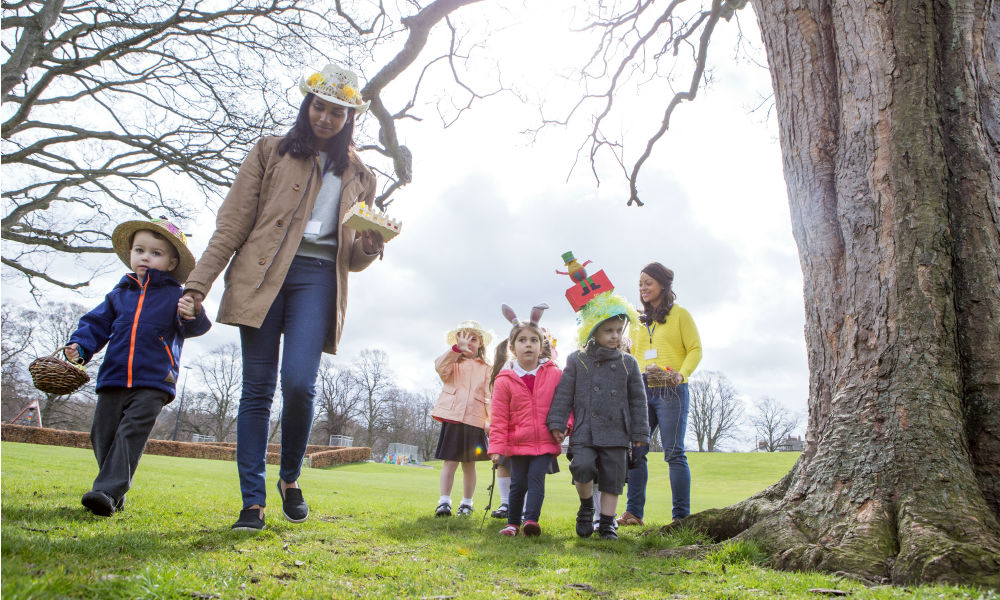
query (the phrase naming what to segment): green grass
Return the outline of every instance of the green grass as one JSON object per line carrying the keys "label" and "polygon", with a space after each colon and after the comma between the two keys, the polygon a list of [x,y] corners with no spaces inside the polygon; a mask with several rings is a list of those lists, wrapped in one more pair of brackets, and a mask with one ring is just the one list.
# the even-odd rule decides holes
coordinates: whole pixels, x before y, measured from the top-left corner
{"label": "green grass", "polygon": [[[376,464],[357,464],[322,470],[304,469],[300,482],[312,509],[309,522],[296,526],[281,519],[272,495],[266,530],[258,535],[229,530],[241,506],[235,465],[231,462],[144,456],[124,512],[107,519],[86,514],[78,502],[97,471],[90,450],[2,443],[2,595],[5,600],[29,598],[515,598],[821,598],[810,588],[835,588],[851,592],[851,598],[990,598],[975,590],[940,586],[913,588],[869,588],[827,575],[782,573],[765,569],[765,558],[751,542],[721,545],[701,560],[649,557],[643,552],[698,543],[698,532],[684,531],[668,538],[657,535],[638,536],[635,528],[623,529],[618,543],[575,537],[573,527],[577,501],[567,471],[548,477],[540,538],[499,538],[500,521],[489,518],[479,529],[490,473],[487,463],[480,464],[475,519],[434,519],[439,470]],[[724,506],[772,484],[792,466],[795,454],[691,454],[694,510]],[[667,471],[662,460],[652,460],[646,519],[651,526],[669,522]],[[268,483],[272,486],[277,472],[269,467]]]}

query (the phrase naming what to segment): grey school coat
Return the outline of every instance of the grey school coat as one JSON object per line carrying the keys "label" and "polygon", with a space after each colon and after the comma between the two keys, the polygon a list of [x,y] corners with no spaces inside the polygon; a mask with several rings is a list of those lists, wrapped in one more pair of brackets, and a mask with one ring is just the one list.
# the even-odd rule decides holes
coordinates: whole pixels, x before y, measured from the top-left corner
{"label": "grey school coat", "polygon": [[609,447],[629,447],[632,442],[648,443],[650,435],[645,390],[638,364],[634,356],[599,346],[585,353],[578,351],[569,356],[553,398],[546,422],[548,429],[565,431],[571,412],[574,420],[570,446]]}

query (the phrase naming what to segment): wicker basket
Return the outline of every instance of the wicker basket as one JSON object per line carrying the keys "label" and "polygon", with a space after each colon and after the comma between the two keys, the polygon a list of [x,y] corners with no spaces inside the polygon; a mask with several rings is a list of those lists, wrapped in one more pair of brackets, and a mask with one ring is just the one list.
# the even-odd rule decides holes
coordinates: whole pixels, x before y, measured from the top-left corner
{"label": "wicker basket", "polygon": [[36,358],[27,368],[32,377],[34,386],[41,391],[53,395],[66,395],[75,391],[89,381],[89,377],[82,365],[78,365],[56,357],[59,353],[64,351],[66,346],[58,349],[50,356]]}

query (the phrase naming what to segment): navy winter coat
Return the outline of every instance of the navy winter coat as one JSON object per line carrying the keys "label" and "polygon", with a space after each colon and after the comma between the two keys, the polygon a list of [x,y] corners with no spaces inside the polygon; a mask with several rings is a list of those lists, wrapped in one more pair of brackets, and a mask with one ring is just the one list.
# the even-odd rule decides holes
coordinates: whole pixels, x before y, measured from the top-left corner
{"label": "navy winter coat", "polygon": [[82,317],[78,328],[68,342],[78,344],[81,357],[87,362],[107,344],[107,350],[98,373],[96,388],[115,387],[127,388],[146,387],[165,391],[173,398],[179,371],[179,363],[184,338],[202,335],[209,330],[211,324],[203,309],[192,322],[183,320],[177,312],[177,303],[183,292],[182,286],[167,273],[150,268],[145,285],[141,285],[135,273],[126,274],[100,305]]}

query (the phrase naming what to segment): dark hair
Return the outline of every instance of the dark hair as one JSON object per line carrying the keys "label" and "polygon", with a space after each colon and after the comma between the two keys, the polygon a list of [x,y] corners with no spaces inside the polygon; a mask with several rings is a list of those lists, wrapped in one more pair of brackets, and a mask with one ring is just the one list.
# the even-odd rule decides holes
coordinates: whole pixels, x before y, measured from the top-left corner
{"label": "dark hair", "polygon": [[676,299],[676,294],[672,291],[673,271],[658,262],[651,262],[640,271],[651,277],[663,288],[660,296],[653,305],[642,300],[643,313],[640,317],[640,321],[647,326],[655,322],[664,323]]}
{"label": "dark hair", "polygon": [[[307,93],[301,104],[295,122],[290,130],[278,145],[278,153],[282,156],[288,152],[295,158],[309,158],[315,154],[314,144],[315,138],[309,118],[309,107],[315,97],[314,93]],[[327,158],[323,168],[323,174],[332,170],[338,177],[342,176],[347,166],[354,147],[354,121],[355,109],[345,107],[347,111],[345,122],[340,132],[329,141],[324,149],[327,153]]]}
{"label": "dark hair", "polygon": [[523,329],[530,328],[538,333],[542,348],[540,358],[551,358],[551,347],[547,344],[545,334],[538,325],[527,323],[519,323],[518,325],[514,325],[506,339],[498,343],[495,353],[492,372],[490,382],[492,388],[496,378],[507,362],[508,347],[513,346],[514,341],[517,336]]}
{"label": "dark hair", "polygon": [[156,239],[168,242],[168,245],[172,254],[172,258],[179,260],[180,258],[179,253],[173,242],[159,232],[149,229],[139,229],[132,233],[129,239],[129,249],[134,245],[134,239],[137,233],[141,231],[145,231],[151,234]]}

